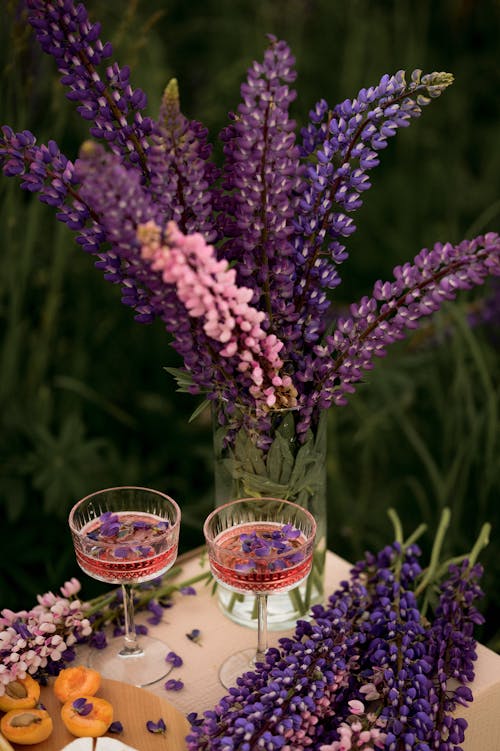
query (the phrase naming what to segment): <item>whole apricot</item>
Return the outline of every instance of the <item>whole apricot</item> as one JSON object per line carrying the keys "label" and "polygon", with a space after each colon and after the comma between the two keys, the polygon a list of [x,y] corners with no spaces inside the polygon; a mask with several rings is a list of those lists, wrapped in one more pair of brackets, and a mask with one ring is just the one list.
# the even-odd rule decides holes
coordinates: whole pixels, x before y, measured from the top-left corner
{"label": "whole apricot", "polygon": [[82,665],[62,669],[56,678],[53,687],[54,693],[61,703],[73,700],[81,696],[91,696],[97,693],[101,684],[101,677],[99,672],[95,670]]}
{"label": "whole apricot", "polygon": [[68,731],[73,735],[79,737],[98,737],[104,735],[107,731],[113,720],[113,708],[110,702],[102,698],[91,695],[86,695],[66,702],[61,709],[61,717],[64,724]]}
{"label": "whole apricot", "polygon": [[29,709],[35,707],[39,701],[40,693],[40,685],[28,674],[23,678],[19,678],[8,683],[5,687],[5,693],[0,696],[0,710],[6,712],[15,709]]}
{"label": "whole apricot", "polygon": [[53,730],[53,724],[52,719],[45,709],[17,709],[8,711],[0,720],[0,730],[7,740],[20,745],[30,745],[42,742],[50,736]]}

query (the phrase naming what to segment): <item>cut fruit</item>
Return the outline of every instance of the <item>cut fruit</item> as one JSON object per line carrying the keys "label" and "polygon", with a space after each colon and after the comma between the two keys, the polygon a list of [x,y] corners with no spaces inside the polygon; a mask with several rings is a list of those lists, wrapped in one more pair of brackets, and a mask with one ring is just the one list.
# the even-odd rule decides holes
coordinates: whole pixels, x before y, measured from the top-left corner
{"label": "cut fruit", "polygon": [[[104,735],[107,731],[113,720],[113,708],[110,702],[99,697],[93,696],[81,696],[74,700],[69,700],[62,706],[61,713],[62,720],[68,731],[73,735],[79,737],[89,737],[94,738]],[[74,704],[79,702],[91,707],[83,713],[81,707],[75,708]]]}
{"label": "cut fruit", "polygon": [[99,672],[85,666],[81,665],[61,670],[54,682],[53,690],[56,696],[63,704],[68,701],[72,701],[81,696],[91,696],[97,693],[101,684],[101,677]]}
{"label": "cut fruit", "polygon": [[19,678],[9,683],[5,686],[5,693],[0,696],[0,710],[6,712],[15,709],[30,709],[37,705],[40,695],[40,685],[28,674],[23,678]]}
{"label": "cut fruit", "polygon": [[1,733],[10,741],[22,745],[30,745],[42,742],[50,736],[53,730],[53,725],[51,717],[45,709],[31,709],[11,710],[4,715],[0,721],[0,727]]}

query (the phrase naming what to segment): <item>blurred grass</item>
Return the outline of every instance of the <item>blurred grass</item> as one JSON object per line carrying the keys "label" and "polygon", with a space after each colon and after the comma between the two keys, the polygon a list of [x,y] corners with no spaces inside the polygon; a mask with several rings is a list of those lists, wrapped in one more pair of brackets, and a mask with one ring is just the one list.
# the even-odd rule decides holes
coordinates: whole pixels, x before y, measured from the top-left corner
{"label": "blurred grass", "polygon": [[[355,220],[359,227],[336,299],[340,306],[368,292],[376,278],[388,278],[391,268],[437,240],[455,241],[499,226],[500,151],[497,145],[500,111],[497,45],[500,29],[500,5],[497,1],[353,0],[349,3],[327,0],[130,0],[88,1],[88,7],[114,45],[117,60],[131,66],[133,84],[147,91],[151,113],[156,114],[164,84],[174,75],[179,79],[183,111],[208,125],[213,139],[239,101],[239,87],[250,61],[261,56],[268,32],[288,40],[296,56],[299,76],[294,114],[300,126],[315,101],[324,96],[332,105],[398,69],[449,70],[456,82],[411,128],[398,134],[373,177],[373,186]],[[202,420],[187,422],[197,402],[176,392],[164,368],[179,364],[160,325],[139,326],[119,301],[119,290],[104,282],[66,228],[55,221],[53,211],[20,191],[14,180],[0,179],[0,467],[1,551],[0,607],[28,607],[43,588],[55,588],[77,570],[65,522],[69,506],[82,494],[109,484],[139,483],[166,490],[180,500],[183,510],[182,550],[201,542],[201,521],[212,504],[210,425]],[[484,639],[500,649],[497,625],[500,613],[498,543],[500,475],[499,464],[499,354],[490,329],[469,327],[466,307],[485,293],[479,291],[443,311],[430,328],[394,348],[347,407],[330,414],[330,546],[349,560],[388,540],[392,532],[385,509],[396,507],[408,532],[425,520],[432,532],[444,505],[453,509],[447,544],[450,555],[470,549],[483,521],[493,523],[492,541],[482,558],[487,567]],[[16,2],[7,0],[0,11],[1,122],[34,131],[41,142],[53,137],[72,159],[87,131],[62,92],[52,63],[35,45]],[[85,577],[85,592],[90,596],[95,585]]]}

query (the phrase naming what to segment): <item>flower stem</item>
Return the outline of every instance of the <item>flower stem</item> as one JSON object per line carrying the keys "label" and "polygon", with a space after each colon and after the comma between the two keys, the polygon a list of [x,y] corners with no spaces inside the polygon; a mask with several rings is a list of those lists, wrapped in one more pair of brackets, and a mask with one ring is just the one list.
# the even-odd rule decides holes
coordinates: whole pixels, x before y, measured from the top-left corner
{"label": "flower stem", "polygon": [[437,570],[442,547],[445,535],[449,525],[451,516],[450,509],[445,507],[442,513],[440,522],[437,530],[432,549],[429,564],[419,584],[415,590],[415,595],[418,597],[426,588],[433,579]]}
{"label": "flower stem", "polygon": [[[211,572],[205,571],[186,580],[174,583],[170,580],[179,575],[182,569],[179,565],[171,569],[164,576],[160,585],[146,590],[139,590],[135,589],[136,601],[135,605],[137,610],[143,609],[151,600],[164,598],[185,587],[191,586],[205,580],[208,582],[211,578]],[[116,617],[116,612],[113,608],[104,613],[101,611],[119,600],[120,587],[109,592],[98,596],[87,603],[88,607],[85,611],[85,617],[89,617],[97,613],[101,613],[101,617],[99,620],[100,625],[105,625]],[[131,597],[133,593],[131,590]]]}

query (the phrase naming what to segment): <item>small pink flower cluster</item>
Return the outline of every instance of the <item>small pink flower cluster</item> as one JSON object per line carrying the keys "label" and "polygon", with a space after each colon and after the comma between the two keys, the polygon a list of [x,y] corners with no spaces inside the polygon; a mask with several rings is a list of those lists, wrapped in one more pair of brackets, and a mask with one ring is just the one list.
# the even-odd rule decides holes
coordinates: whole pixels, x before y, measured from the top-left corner
{"label": "small pink flower cluster", "polygon": [[184,235],[173,221],[168,223],[164,243],[160,227],[153,220],[139,226],[137,236],[142,246],[141,253],[143,259],[151,262],[153,270],[161,272],[163,281],[176,286],[177,294],[190,316],[204,318],[203,330],[208,337],[223,345],[219,353],[226,358],[237,357],[239,361],[237,368],[240,373],[247,373],[251,380],[250,392],[260,407],[266,409],[295,406],[297,393],[289,376],[279,374],[284,362],[278,356],[284,345],[273,333],[269,334],[260,326],[267,315],[250,305],[254,292],[249,288],[236,285],[236,270],[230,268],[227,260],[217,260],[213,246],[207,244],[200,233]]}
{"label": "small pink flower cluster", "polygon": [[92,632],[91,624],[85,616],[85,605],[74,596],[80,591],[80,583],[75,577],[60,587],[62,597],[50,592],[37,596],[38,604],[32,610],[15,612],[4,608],[0,615],[0,653],[2,657],[0,668],[0,696],[5,692],[5,685],[16,679],[25,677],[27,673],[32,675],[45,668],[51,663],[56,663],[64,659],[65,653],[81,638],[89,636]]}
{"label": "small pink flower cluster", "polygon": [[386,733],[382,731],[385,726],[385,720],[370,712],[365,712],[365,705],[360,701],[355,699],[348,702],[348,706],[351,713],[338,727],[339,739],[320,747],[320,751],[374,751],[385,748]]}
{"label": "small pink flower cluster", "polygon": [[299,730],[291,729],[285,732],[286,743],[283,747],[283,751],[306,751],[314,747],[315,726],[325,718],[329,717],[331,713],[331,706],[335,699],[336,692],[348,684],[348,670],[337,672],[332,681],[326,686],[324,686],[324,693],[322,697],[317,700],[314,712],[309,709],[305,708],[301,711],[301,724]]}

